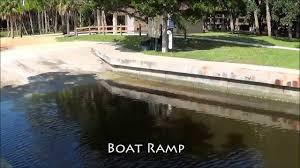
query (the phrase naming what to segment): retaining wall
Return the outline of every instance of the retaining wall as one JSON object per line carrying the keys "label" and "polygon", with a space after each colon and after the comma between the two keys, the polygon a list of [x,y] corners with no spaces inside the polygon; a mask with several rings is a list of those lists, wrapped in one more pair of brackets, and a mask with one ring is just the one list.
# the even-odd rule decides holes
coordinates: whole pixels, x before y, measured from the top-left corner
{"label": "retaining wall", "polygon": [[191,59],[189,59],[156,56],[147,56],[141,53],[115,50],[113,52],[95,48],[92,51],[105,62],[113,67],[113,70],[132,73],[140,75],[144,75],[161,78],[165,80],[169,80],[172,79],[184,82],[191,82],[198,87],[204,88],[237,94],[262,97],[285,101],[299,103],[300,80],[299,71],[290,69],[242,64],[228,63],[220,62],[202,61]]}

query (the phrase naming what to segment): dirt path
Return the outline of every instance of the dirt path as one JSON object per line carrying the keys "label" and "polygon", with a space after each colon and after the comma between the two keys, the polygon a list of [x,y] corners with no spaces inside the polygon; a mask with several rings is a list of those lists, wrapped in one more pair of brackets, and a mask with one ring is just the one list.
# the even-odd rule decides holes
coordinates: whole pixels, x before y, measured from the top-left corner
{"label": "dirt path", "polygon": [[[105,70],[105,68],[102,64],[101,60],[97,57],[91,52],[91,48],[95,47],[100,44],[93,42],[63,42],[58,43],[52,43],[34,44],[21,46],[17,47],[15,46],[1,52],[1,87],[9,85],[19,85],[28,83],[31,77],[41,74],[51,72],[67,72],[73,74],[85,74],[98,73]],[[39,42],[39,39],[35,39],[34,42]]]}

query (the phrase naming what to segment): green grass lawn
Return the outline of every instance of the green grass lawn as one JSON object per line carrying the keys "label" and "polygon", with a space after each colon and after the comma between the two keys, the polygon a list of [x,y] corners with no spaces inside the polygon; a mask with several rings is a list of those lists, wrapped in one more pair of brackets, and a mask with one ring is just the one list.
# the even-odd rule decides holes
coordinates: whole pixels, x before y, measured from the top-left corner
{"label": "green grass lawn", "polygon": [[81,41],[88,41],[107,42],[114,42],[122,44],[125,48],[127,48],[135,50],[140,50],[140,45],[141,41],[144,41],[148,39],[147,37],[143,36],[128,36],[110,35],[84,35],[82,36],[77,36],[61,37],[57,37],[56,40],[60,42]]}
{"label": "green grass lawn", "polygon": [[296,48],[300,48],[300,39],[293,39],[291,40],[287,38],[285,38],[277,37],[279,38],[264,36],[249,35],[243,34],[235,34],[223,32],[209,32],[205,33],[200,33],[190,34],[190,36],[197,37],[203,37],[215,39],[229,40],[232,41],[245,42],[259,44],[274,46],[274,45],[279,46]]}
{"label": "green grass lawn", "polygon": [[[164,54],[159,51],[142,51],[146,54],[153,55],[157,55],[175,57],[189,58],[201,60],[214,61],[228,62],[261,65],[272,66],[295,69],[299,69],[299,51],[294,51],[278,49],[273,49],[253,47],[249,46],[232,44],[228,43],[216,42],[198,39],[190,39],[186,40],[182,39],[174,39],[174,51],[170,52]],[[141,51],[140,44],[142,40],[143,41],[147,39],[147,37],[131,36],[97,35],[89,35],[91,36],[67,37],[58,37],[57,40],[60,41],[87,41],[116,42],[122,45],[126,48],[132,49],[137,51]]]}
{"label": "green grass lawn", "polygon": [[5,31],[0,31],[0,37],[7,37],[7,33],[9,32]]}
{"label": "green grass lawn", "polygon": [[228,62],[237,63],[249,64],[262,65],[280,67],[294,69],[299,69],[299,54],[295,51],[279,50],[260,48],[250,47],[246,48],[242,47],[235,47],[224,46],[209,50],[195,50],[187,51],[171,52],[164,54],[160,52],[152,51],[145,51],[146,54],[153,55],[160,55],[174,57],[190,58],[195,59],[210,61]]}
{"label": "green grass lawn", "polygon": [[57,37],[56,40],[60,42],[79,41],[93,41],[110,42],[116,42],[124,39],[125,36],[108,35],[83,35],[81,36],[71,36]]}

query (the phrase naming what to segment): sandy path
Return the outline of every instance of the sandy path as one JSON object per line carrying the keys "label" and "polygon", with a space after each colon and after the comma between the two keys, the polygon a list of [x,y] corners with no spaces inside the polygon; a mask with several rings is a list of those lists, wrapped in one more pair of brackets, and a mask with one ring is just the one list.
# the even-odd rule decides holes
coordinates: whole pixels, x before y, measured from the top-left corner
{"label": "sandy path", "polygon": [[1,51],[1,87],[8,85],[19,85],[28,83],[28,77],[34,76],[40,74],[50,72],[69,72],[73,74],[95,73],[100,72],[105,70],[105,69],[100,59],[94,55],[90,49],[100,44],[93,42],[65,42],[63,43],[38,44],[16,47],[7,50]]}
{"label": "sandy path", "polygon": [[23,38],[18,37],[12,38],[8,37],[2,38],[0,38],[0,49],[1,51],[17,47],[22,46],[32,45],[41,44],[45,44],[54,43],[56,42],[55,37],[60,36],[60,34],[50,34],[46,35],[42,35],[28,36],[23,36]]}

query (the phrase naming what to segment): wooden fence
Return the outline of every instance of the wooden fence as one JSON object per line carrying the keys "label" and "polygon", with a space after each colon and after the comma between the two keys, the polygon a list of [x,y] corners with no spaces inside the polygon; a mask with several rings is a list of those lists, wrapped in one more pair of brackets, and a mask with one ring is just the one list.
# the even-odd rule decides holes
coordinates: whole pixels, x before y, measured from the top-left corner
{"label": "wooden fence", "polygon": [[[79,27],[75,29],[75,35],[78,36],[78,34],[84,34],[101,33],[105,34],[106,33],[120,33],[122,35],[124,33],[128,33],[128,30],[129,26],[121,25],[115,26],[111,26],[112,25],[108,26],[95,26]],[[142,30],[141,26],[140,24],[138,29],[140,36]]]}

